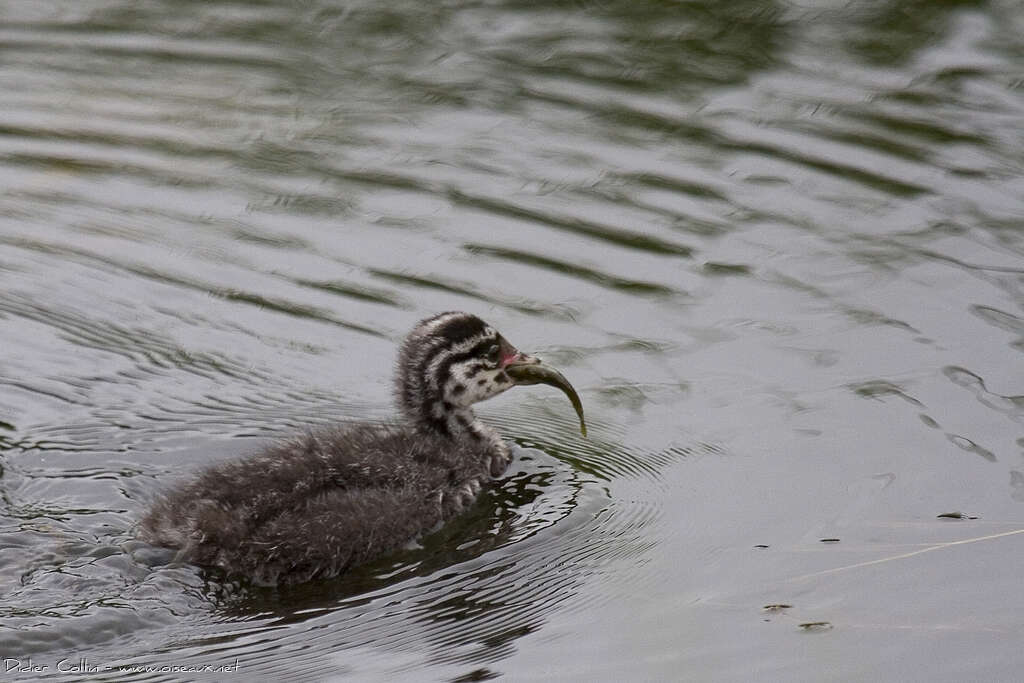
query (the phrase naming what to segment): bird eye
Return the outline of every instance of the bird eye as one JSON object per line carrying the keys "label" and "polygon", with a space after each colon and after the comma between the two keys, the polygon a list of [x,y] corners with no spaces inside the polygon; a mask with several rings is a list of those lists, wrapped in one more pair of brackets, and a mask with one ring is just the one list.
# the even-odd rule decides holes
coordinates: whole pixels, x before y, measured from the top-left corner
{"label": "bird eye", "polygon": [[486,359],[492,363],[497,364],[499,357],[500,349],[498,344],[493,344],[489,346],[486,352]]}

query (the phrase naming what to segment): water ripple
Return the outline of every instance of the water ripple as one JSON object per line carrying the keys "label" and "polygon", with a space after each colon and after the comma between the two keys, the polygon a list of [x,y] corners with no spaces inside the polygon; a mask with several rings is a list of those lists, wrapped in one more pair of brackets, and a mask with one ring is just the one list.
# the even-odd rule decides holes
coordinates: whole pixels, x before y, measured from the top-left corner
{"label": "water ripple", "polygon": [[[815,680],[821,673],[764,647],[761,585],[814,570],[805,558],[739,554],[766,539],[805,536],[845,505],[844,542],[815,554],[861,551],[850,539],[932,515],[962,497],[984,502],[983,519],[1008,526],[1017,523],[1024,478],[1017,466],[1024,401],[1014,373],[1024,346],[1020,49],[1024,17],[1015,3],[847,3],[810,7],[766,1],[666,3],[605,0],[525,3],[168,2],[0,0],[0,186],[0,588],[5,652],[87,651],[97,663],[222,664],[238,658],[251,676],[284,680],[549,678],[573,669],[556,637],[571,637],[584,664],[613,677],[672,678],[683,664],[695,679],[746,678],[765,660],[794,680]],[[336,580],[284,591],[245,590],[213,573],[166,563],[167,557],[132,540],[132,526],[161,487],[212,460],[244,454],[285,433],[339,420],[387,421],[394,345],[417,318],[452,308],[471,310],[566,371],[582,392],[592,436],[583,440],[563,396],[520,390],[487,404],[480,413],[516,444],[515,467],[467,515],[414,547]],[[854,632],[876,657],[826,662],[840,679],[933,675],[936,651],[985,668],[939,675],[1005,679],[1018,663],[1002,638],[948,639],[932,630],[908,650],[891,625],[941,616],[956,627],[979,604],[989,633],[1010,633],[1019,611],[1006,552],[967,571],[936,558],[904,584],[896,571],[821,585],[793,604],[828,612],[841,651]],[[892,484],[867,507],[851,485],[867,472],[894,472]],[[105,679],[174,680],[169,670],[98,675]],[[939,604],[915,585],[950,585]]]}

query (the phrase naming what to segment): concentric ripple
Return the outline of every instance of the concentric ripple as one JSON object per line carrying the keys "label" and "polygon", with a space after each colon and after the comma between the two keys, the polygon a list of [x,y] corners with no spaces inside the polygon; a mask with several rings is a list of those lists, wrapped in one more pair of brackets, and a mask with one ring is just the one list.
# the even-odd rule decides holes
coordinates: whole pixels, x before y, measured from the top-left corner
{"label": "concentric ripple", "polygon": [[[0,611],[0,653],[50,666],[50,677],[146,680],[225,677],[173,668],[234,665],[252,680],[755,679],[767,672],[786,680],[964,679],[1010,680],[1022,669],[1015,531],[1024,524],[1021,352],[1024,348],[1024,151],[1019,2],[781,3],[770,0],[668,3],[603,0],[560,2],[238,2],[0,0]],[[471,310],[569,377],[582,395],[591,437],[580,438],[571,406],[549,387],[518,388],[482,406],[479,413],[516,447],[515,467],[462,518],[404,551],[334,580],[277,592],[247,589],[138,543],[132,528],[160,490],[211,461],[243,455],[282,435],[333,421],[388,421],[395,346],[418,319],[443,310]],[[79,652],[102,671],[54,671],[59,658]]]}

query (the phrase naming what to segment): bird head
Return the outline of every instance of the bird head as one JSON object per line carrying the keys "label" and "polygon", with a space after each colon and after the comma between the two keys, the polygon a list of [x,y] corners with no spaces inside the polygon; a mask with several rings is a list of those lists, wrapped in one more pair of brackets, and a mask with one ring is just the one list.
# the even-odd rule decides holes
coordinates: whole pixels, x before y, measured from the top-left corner
{"label": "bird head", "polygon": [[472,419],[471,405],[500,394],[516,385],[542,383],[558,387],[569,395],[582,419],[582,412],[576,392],[562,375],[534,357],[519,351],[492,327],[475,315],[459,312],[446,312],[421,321],[408,336],[402,346],[398,360],[396,394],[399,405],[405,415],[415,423],[449,434],[453,432],[453,419]]}

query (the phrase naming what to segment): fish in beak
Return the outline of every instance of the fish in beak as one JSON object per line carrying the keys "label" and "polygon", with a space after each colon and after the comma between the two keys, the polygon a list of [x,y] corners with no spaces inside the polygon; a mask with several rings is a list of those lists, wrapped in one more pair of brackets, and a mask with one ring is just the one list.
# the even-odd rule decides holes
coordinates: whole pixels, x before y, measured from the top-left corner
{"label": "fish in beak", "polygon": [[586,437],[587,433],[581,401],[576,391],[569,381],[557,370],[541,362],[538,358],[516,351],[513,356],[503,359],[504,371],[514,380],[516,385],[546,384],[560,389],[569,399],[579,418],[581,434]]}

